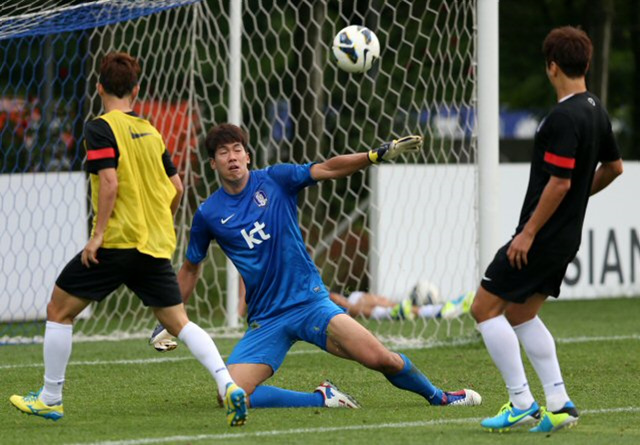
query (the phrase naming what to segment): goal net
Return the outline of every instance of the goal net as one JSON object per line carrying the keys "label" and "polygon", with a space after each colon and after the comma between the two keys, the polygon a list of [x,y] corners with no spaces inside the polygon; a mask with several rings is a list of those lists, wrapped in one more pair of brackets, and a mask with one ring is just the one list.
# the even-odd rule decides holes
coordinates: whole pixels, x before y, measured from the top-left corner
{"label": "goal net", "polygon": [[[0,219],[5,222],[0,235],[0,342],[31,341],[39,337],[54,280],[66,262],[86,244],[91,219],[82,138],[83,123],[102,113],[95,87],[100,60],[110,50],[126,51],[141,59],[141,93],[134,109],[153,123],[163,135],[185,185],[185,196],[176,218],[179,244],[173,261],[177,269],[184,259],[193,212],[220,184],[210,168],[202,142],[211,125],[239,118],[249,135],[253,169],[280,162],[306,163],[365,150],[406,134],[425,135],[424,151],[391,166],[373,167],[347,178],[304,189],[299,198],[299,221],[309,252],[330,290],[347,296],[354,291],[370,291],[399,303],[419,280],[433,283],[447,300],[475,288],[475,276],[456,275],[456,270],[477,268],[475,200],[457,199],[456,193],[474,193],[476,180],[475,95],[475,0],[375,1],[198,0],[24,1],[0,5],[0,127],[2,158],[0,166]],[[191,319],[217,335],[239,335],[243,325],[237,324],[226,259],[217,246],[213,244],[188,310]],[[151,313],[126,289],[121,289],[102,303],[92,304],[75,328],[76,337],[107,338],[145,336],[154,324]],[[469,316],[446,320],[431,316],[393,321],[362,319],[381,338],[407,345],[469,335],[473,326]],[[377,34],[382,46],[380,63],[365,75],[340,72],[329,56],[334,34],[351,23],[366,26]],[[456,226],[456,237],[441,239],[438,227]],[[230,69],[240,60],[240,78]],[[231,42],[236,32],[240,34],[239,47]],[[234,106],[233,94],[240,96],[239,107]],[[236,23],[233,12],[236,5],[240,14]]]}

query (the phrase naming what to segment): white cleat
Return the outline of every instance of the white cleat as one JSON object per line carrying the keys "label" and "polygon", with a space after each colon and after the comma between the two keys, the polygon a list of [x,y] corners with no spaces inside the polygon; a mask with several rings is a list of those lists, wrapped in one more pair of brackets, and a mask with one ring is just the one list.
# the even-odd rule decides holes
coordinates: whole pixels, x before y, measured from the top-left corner
{"label": "white cleat", "polygon": [[159,352],[167,352],[176,349],[178,345],[171,335],[163,326],[159,324],[154,330],[149,340],[149,344],[150,344]]}
{"label": "white cleat", "polygon": [[351,396],[341,391],[333,384],[329,380],[325,380],[321,385],[316,388],[314,392],[320,392],[324,398],[324,406],[330,408],[350,408],[355,409],[360,408],[360,404]]}
{"label": "white cleat", "polygon": [[464,389],[459,391],[451,392],[445,392],[446,397],[446,401],[442,405],[453,406],[479,406],[482,402],[482,398],[478,392],[468,389]]}

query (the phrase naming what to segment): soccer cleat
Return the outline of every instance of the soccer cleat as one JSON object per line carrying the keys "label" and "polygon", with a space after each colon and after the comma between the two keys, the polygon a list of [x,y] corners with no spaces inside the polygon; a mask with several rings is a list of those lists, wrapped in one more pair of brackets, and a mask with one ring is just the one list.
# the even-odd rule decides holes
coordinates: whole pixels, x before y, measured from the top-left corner
{"label": "soccer cleat", "polygon": [[565,427],[571,428],[577,424],[579,416],[579,414],[572,401],[568,401],[562,409],[553,412],[545,410],[545,406],[541,408],[541,419],[537,426],[531,429],[530,432],[543,432],[545,433],[554,432]]}
{"label": "soccer cleat", "polygon": [[511,428],[536,423],[540,418],[540,410],[538,404],[534,401],[529,408],[522,410],[515,407],[509,402],[502,406],[500,410],[496,416],[484,419],[481,423],[482,427],[489,429],[491,431],[499,431],[497,432],[507,431]]}
{"label": "soccer cleat", "polygon": [[316,388],[314,392],[320,392],[324,398],[324,406],[330,408],[351,408],[355,409],[360,408],[360,404],[351,396],[339,390],[333,383],[326,379],[321,385]]}
{"label": "soccer cleat", "polygon": [[226,387],[226,391],[224,399],[224,405],[226,409],[226,415],[229,426],[241,426],[245,424],[248,416],[247,399],[245,391],[234,383],[228,383]]}
{"label": "soccer cleat", "polygon": [[25,396],[13,395],[10,398],[10,403],[19,410],[26,414],[38,416],[55,421],[61,419],[64,415],[63,405],[61,403],[56,405],[49,406],[42,402],[39,398],[42,388],[38,392],[29,392],[29,394]]}
{"label": "soccer cleat", "polygon": [[164,327],[162,324],[158,324],[152,333],[149,342],[158,352],[167,352],[175,349],[178,345],[171,335]]}
{"label": "soccer cleat", "polygon": [[440,311],[440,317],[444,319],[451,319],[456,318],[470,311],[470,308],[474,298],[475,298],[475,291],[470,291],[466,293],[461,295],[455,299],[445,303]]}
{"label": "soccer cleat", "polygon": [[409,299],[405,299],[399,303],[394,306],[391,310],[390,315],[393,320],[402,320],[406,319],[409,320],[413,320],[415,316],[412,310],[413,308],[412,301]]}
{"label": "soccer cleat", "polygon": [[482,402],[482,398],[478,392],[468,389],[464,389],[459,391],[451,392],[444,392],[443,396],[442,405],[453,406],[479,406]]}

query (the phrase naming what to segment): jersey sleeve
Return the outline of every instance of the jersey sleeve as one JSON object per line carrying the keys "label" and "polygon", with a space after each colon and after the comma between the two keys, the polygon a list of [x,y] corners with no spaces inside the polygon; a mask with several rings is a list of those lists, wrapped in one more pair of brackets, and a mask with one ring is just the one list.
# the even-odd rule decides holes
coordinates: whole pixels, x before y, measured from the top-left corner
{"label": "jersey sleeve", "polygon": [[554,113],[547,118],[547,125],[550,125],[548,145],[546,148],[543,159],[545,170],[553,176],[565,178],[571,178],[572,173],[575,166],[575,159],[578,143],[576,131],[574,124],[570,117],[562,113]]}
{"label": "jersey sleeve", "polygon": [[166,148],[162,156],[162,159],[165,171],[167,175],[167,177],[171,177],[177,174],[177,169],[174,164],[171,158],[169,151]]}
{"label": "jersey sleeve", "polygon": [[281,186],[291,194],[297,194],[301,189],[318,183],[311,176],[310,170],[313,163],[311,163],[300,165],[284,163],[268,167],[266,170],[269,176],[273,179]]}
{"label": "jersey sleeve", "polygon": [[195,214],[192,223],[189,242],[186,254],[186,258],[193,264],[198,264],[206,257],[209,246],[211,242],[214,238],[208,228],[205,218],[199,208]]}
{"label": "jersey sleeve", "polygon": [[84,135],[85,145],[87,152],[86,170],[90,173],[97,174],[99,170],[106,168],[117,168],[118,164],[119,153],[114,133],[107,122],[99,118],[86,123],[84,131]]}
{"label": "jersey sleeve", "polygon": [[611,125],[610,121],[607,122],[608,126],[608,132],[604,135],[600,145],[599,158],[598,160],[601,162],[610,162],[615,161],[621,158],[619,150]]}

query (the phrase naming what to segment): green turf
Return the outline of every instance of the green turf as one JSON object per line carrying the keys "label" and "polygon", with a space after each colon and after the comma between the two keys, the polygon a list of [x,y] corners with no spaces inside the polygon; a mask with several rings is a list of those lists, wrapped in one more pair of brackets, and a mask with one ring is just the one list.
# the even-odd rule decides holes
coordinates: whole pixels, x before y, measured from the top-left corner
{"label": "green turf", "polygon": [[[621,299],[606,301],[561,302],[545,305],[542,316],[558,340],[558,353],[570,394],[582,413],[578,427],[547,437],[518,431],[502,434],[491,434],[480,429],[478,419],[495,413],[506,398],[503,382],[480,341],[462,346],[407,350],[407,354],[437,384],[447,389],[472,388],[484,395],[483,405],[475,408],[431,408],[418,396],[395,389],[380,375],[352,363],[332,357],[307,345],[298,344],[270,383],[296,390],[310,390],[325,378],[330,378],[364,405],[362,410],[296,409],[252,410],[246,427],[232,429],[226,426],[223,411],[215,406],[215,385],[208,374],[189,354],[184,345],[171,353],[160,355],[140,341],[75,343],[65,386],[65,418],[57,423],[21,414],[9,405],[8,398],[13,392],[22,394],[41,386],[41,345],[0,346],[0,397],[6,401],[0,405],[0,444],[93,443],[118,440],[122,444],[153,443],[185,444],[190,443],[301,443],[364,443],[369,444],[410,443],[539,443],[541,439],[553,444],[640,443],[640,322],[640,299]],[[534,393],[543,403],[542,391],[528,362],[527,369]],[[95,363],[129,359],[147,360],[138,364]],[[230,340],[220,340],[219,347],[225,355],[234,343]],[[599,413],[592,411],[615,408],[630,408],[636,411]],[[151,362],[169,357],[180,359],[172,362]],[[604,337],[593,341],[583,341],[584,337]]]}

